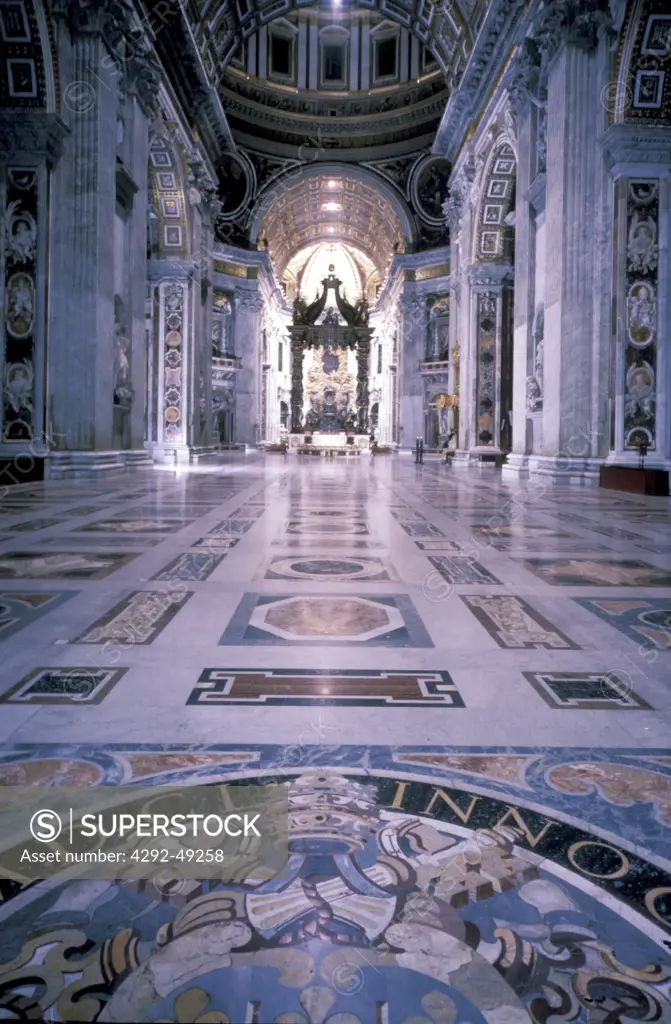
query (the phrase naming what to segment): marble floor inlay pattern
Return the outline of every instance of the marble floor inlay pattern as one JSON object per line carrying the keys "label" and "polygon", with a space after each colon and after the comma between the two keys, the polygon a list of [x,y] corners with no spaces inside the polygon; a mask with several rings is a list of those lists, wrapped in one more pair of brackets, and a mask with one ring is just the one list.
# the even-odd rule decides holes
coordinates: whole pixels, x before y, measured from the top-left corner
{"label": "marble floor inlay pattern", "polygon": [[386,707],[416,707],[432,705],[441,708],[460,708],[465,705],[449,673],[432,671],[420,672],[321,669],[317,670],[248,670],[210,668],[204,670],[187,701],[187,705],[228,705]]}
{"label": "marble floor inlay pattern", "polygon": [[352,596],[309,594],[301,596],[246,593],[241,601],[220,641],[224,645],[304,645],[317,646],[351,644],[366,646],[388,646],[433,647],[432,642],[410,598],[404,595],[385,596],[372,594]]}
{"label": "marble floor inlay pattern", "polygon": [[668,694],[671,641],[671,500],[541,482],[508,481],[493,465],[459,469],[429,460],[417,467],[407,454],[334,461],[235,451],[190,467],[141,471],[117,481],[33,483],[0,496],[0,577],[0,787],[45,787],[44,808],[55,786],[272,785],[288,794],[290,869],[269,879],[191,880],[174,868],[141,881],[58,876],[28,884],[0,873],[0,1020],[247,1024],[620,1024],[671,1022],[671,711]]}
{"label": "marble floor inlay pattern", "polygon": [[275,580],[289,580],[309,582],[353,582],[363,580],[372,582],[391,581],[398,581],[399,577],[391,565],[385,564],[381,558],[355,556],[336,558],[323,553],[289,557],[275,556],[256,573],[256,578]]}

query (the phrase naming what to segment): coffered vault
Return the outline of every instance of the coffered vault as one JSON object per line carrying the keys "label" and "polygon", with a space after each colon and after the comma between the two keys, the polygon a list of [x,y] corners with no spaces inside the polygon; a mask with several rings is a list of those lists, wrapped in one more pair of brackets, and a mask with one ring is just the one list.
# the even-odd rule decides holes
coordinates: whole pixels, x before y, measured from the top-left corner
{"label": "coffered vault", "polygon": [[362,180],[360,176],[336,172],[332,174],[316,174],[291,183],[291,175],[286,185],[279,185],[260,222],[259,235],[262,246],[270,251],[277,273],[281,276],[292,257],[310,243],[326,240],[351,243],[368,256],[382,277],[393,254],[404,251],[407,239],[399,215],[399,203],[389,194],[384,194],[375,181]]}

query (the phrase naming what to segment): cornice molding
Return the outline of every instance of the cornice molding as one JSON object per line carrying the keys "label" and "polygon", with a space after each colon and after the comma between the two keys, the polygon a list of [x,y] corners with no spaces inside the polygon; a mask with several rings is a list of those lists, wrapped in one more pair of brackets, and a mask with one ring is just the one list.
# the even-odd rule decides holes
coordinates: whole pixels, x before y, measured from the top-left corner
{"label": "cornice molding", "polygon": [[433,152],[455,162],[470,121],[478,118],[486,99],[488,83],[497,78],[502,68],[511,44],[511,32],[518,31],[526,0],[494,0],[490,7],[460,83],[449,99],[435,141]]}
{"label": "cornice molding", "polygon": [[15,156],[19,155],[23,164],[27,161],[36,164],[45,161],[50,168],[56,165],[61,156],[65,140],[71,131],[57,114],[40,111],[22,111],[1,110],[0,115],[0,163],[9,164]]}
{"label": "cornice molding", "polygon": [[608,167],[611,171],[619,165],[628,164],[642,164],[643,166],[652,164],[671,165],[671,127],[623,123],[619,123],[609,127],[600,140],[600,146]]}
{"label": "cornice molding", "polygon": [[513,265],[505,264],[481,263],[475,263],[470,266],[467,272],[469,281],[472,286],[478,288],[497,288],[513,282],[515,270]]}
{"label": "cornice molding", "polygon": [[357,117],[344,116],[336,118],[325,116],[321,117],[283,111],[275,108],[271,108],[223,90],[227,112],[246,122],[269,128],[307,136],[348,137],[355,135],[381,135],[393,131],[400,131],[438,119],[444,107],[444,100],[438,97],[412,107],[393,111],[387,114],[368,114]]}

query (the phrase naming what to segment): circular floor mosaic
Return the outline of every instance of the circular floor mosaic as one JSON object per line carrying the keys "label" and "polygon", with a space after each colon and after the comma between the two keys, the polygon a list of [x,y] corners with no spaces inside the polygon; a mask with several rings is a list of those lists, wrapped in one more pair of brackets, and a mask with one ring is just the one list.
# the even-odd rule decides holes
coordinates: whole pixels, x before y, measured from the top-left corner
{"label": "circular floor mosaic", "polygon": [[388,573],[384,571],[381,560],[373,558],[367,558],[301,557],[293,557],[273,559],[272,574],[281,574],[282,579],[290,579],[316,581],[327,579],[331,582],[343,582],[360,580],[389,579]]}
{"label": "circular floor mosaic", "polygon": [[565,1021],[609,1024],[671,1020],[668,986],[671,977],[669,876],[643,858],[579,827],[482,794],[389,775],[346,776],[333,768],[313,768],[276,780],[290,789],[290,856],[288,867],[267,882],[144,882],[82,881],[31,887],[3,907],[0,935],[0,1017],[11,1020],[204,1022],[274,1024],[545,1024]]}

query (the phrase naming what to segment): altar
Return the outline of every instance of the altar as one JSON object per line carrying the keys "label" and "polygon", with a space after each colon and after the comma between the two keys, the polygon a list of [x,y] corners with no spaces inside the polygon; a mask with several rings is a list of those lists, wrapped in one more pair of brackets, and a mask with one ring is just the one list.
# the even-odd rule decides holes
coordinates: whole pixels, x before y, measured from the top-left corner
{"label": "altar", "polygon": [[370,439],[368,435],[355,434],[344,431],[337,432],[309,431],[299,434],[290,435],[289,447],[301,455],[308,455],[326,458],[331,457],[356,457],[364,453],[370,454]]}

